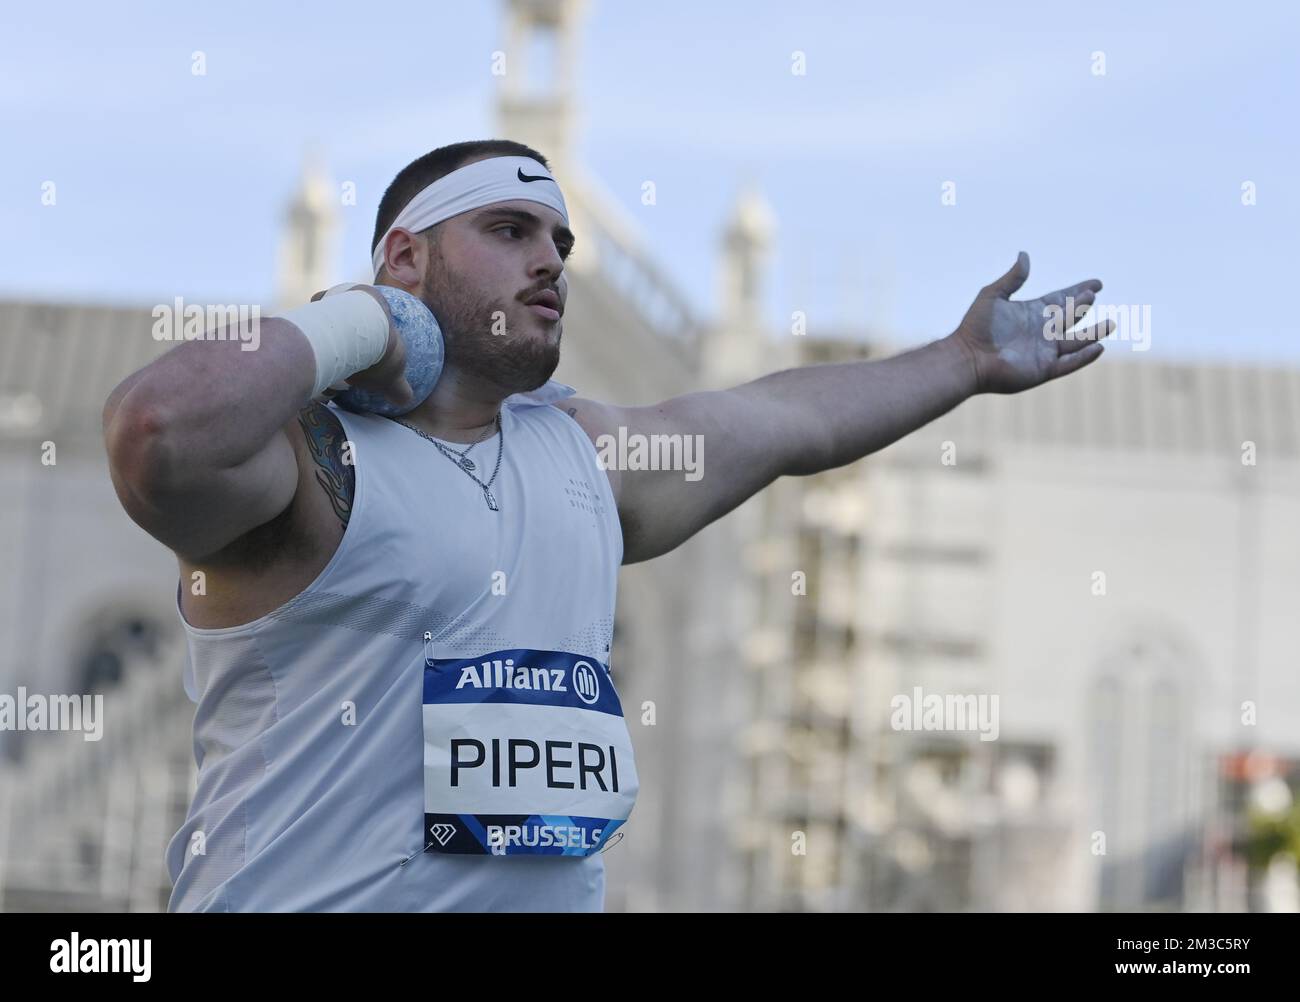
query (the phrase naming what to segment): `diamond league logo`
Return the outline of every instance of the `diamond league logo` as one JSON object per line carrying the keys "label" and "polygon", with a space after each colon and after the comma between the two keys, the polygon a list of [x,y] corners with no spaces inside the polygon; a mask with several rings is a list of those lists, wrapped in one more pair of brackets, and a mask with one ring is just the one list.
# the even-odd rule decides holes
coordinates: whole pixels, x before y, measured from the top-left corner
{"label": "diamond league logo", "polygon": [[575,663],[573,669],[573,683],[576,694],[587,704],[594,704],[599,698],[599,677],[592,665],[588,661],[580,660]]}
{"label": "diamond league logo", "polygon": [[445,846],[455,832],[455,826],[447,823],[439,823],[430,827],[429,832],[438,842],[441,846]]}

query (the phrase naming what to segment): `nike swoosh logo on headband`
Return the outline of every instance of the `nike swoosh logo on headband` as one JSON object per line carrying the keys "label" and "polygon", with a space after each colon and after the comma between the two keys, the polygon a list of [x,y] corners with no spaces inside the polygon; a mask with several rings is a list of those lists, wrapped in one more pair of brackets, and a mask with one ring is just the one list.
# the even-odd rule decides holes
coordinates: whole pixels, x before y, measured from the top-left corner
{"label": "nike swoosh logo on headband", "polygon": [[546,175],[536,176],[529,176],[524,174],[520,167],[517,174],[518,179],[523,182],[529,182],[541,180],[554,180]]}

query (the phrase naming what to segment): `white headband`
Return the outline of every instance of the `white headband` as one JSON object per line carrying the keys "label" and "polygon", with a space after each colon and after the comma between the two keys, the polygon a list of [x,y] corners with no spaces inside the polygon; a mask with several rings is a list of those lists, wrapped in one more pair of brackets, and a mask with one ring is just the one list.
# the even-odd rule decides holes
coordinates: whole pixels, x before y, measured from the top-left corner
{"label": "white headband", "polygon": [[534,201],[555,209],[569,225],[567,208],[557,182],[543,165],[531,157],[503,156],[481,160],[455,170],[426,187],[405,206],[377,244],[372,257],[376,279],[385,262],[384,252],[387,237],[396,227],[419,232],[442,221],[470,210],[496,202],[512,200]]}

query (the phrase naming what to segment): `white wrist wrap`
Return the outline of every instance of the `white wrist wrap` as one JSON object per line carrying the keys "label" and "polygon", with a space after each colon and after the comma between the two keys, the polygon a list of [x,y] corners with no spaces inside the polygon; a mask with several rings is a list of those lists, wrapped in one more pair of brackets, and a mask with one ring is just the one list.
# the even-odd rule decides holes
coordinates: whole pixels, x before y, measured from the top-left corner
{"label": "white wrist wrap", "polygon": [[278,315],[293,324],[306,336],[314,351],[316,366],[316,379],[312,397],[316,398],[327,388],[344,379],[377,363],[385,354],[389,333],[389,322],[383,307],[365,291],[353,290],[325,296],[320,300]]}

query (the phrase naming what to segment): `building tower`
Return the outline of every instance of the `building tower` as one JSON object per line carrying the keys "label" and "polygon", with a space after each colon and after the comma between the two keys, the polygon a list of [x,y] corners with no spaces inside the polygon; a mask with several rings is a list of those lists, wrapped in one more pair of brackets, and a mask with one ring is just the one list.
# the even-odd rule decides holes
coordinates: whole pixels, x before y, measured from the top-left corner
{"label": "building tower", "polygon": [[578,30],[586,0],[508,0],[506,7],[506,41],[497,116],[502,137],[521,142],[544,153],[557,174],[565,174],[574,126],[572,69],[577,63]]}
{"label": "building tower", "polygon": [[292,308],[308,302],[313,294],[330,287],[336,274],[338,219],[335,189],[318,150],[312,149],[305,156],[299,184],[285,217],[286,227],[282,237],[277,275],[276,309]]}
{"label": "building tower", "polygon": [[705,368],[710,383],[716,385],[743,382],[776,368],[763,317],[762,291],[765,287],[775,227],[773,212],[755,184],[750,181],[740,190],[723,231],[719,267],[719,320],[704,346]]}

